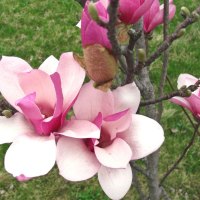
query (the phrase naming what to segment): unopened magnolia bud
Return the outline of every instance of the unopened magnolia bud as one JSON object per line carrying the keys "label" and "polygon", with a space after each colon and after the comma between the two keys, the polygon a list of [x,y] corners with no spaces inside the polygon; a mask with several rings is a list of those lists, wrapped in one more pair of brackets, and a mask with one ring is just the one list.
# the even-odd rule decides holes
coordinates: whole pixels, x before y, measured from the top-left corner
{"label": "unopened magnolia bud", "polygon": [[96,7],[94,3],[90,2],[88,6],[88,11],[90,15],[90,16],[94,21],[99,22],[100,21],[98,13]]}
{"label": "unopened magnolia bud", "polygon": [[187,29],[184,28],[180,29],[177,35],[179,38],[183,36],[185,34],[186,30]]}
{"label": "unopened magnolia bud", "polygon": [[192,11],[192,16],[195,21],[197,21],[199,18],[199,14],[198,13],[194,11],[193,13]]}
{"label": "unopened magnolia bud", "polygon": [[4,110],[2,113],[2,115],[6,117],[6,118],[10,118],[12,115],[12,111],[10,110]]}
{"label": "unopened magnolia bud", "polygon": [[138,49],[138,61],[144,63],[146,59],[146,53],[144,49]]}
{"label": "unopened magnolia bud", "polygon": [[190,16],[190,12],[188,8],[186,7],[181,7],[181,15],[185,18],[189,17]]}

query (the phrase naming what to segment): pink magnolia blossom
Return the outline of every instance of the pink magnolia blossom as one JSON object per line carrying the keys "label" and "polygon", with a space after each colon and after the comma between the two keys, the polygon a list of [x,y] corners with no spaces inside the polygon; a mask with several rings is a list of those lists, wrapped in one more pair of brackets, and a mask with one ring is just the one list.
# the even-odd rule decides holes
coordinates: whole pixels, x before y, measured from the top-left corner
{"label": "pink magnolia blossom", "polygon": [[[64,137],[58,141],[57,163],[59,167],[61,175],[68,180],[75,181],[79,181],[87,179],[98,173],[98,178],[101,186],[105,193],[112,199],[121,199],[127,192],[131,186],[132,178],[132,172],[128,161],[139,159],[144,157],[158,149],[164,140],[163,128],[155,121],[147,117],[141,115],[135,114],[138,108],[140,100],[140,92],[134,83],[120,87],[113,91],[104,92],[93,87],[93,82],[91,81],[81,88],[78,98],[73,107],[76,119],[83,120],[88,120],[92,122],[101,129],[100,139],[92,137],[84,140]],[[64,148],[67,153],[62,154]]]}
{"label": "pink magnolia blossom", "polygon": [[[159,0],[154,0],[154,1],[149,10],[145,13],[144,18],[144,31],[147,33],[151,32],[154,28],[158,26],[158,25],[163,23],[164,9],[164,5],[162,4],[161,6]],[[169,19],[171,20],[174,16],[176,11],[176,7],[173,3],[173,0],[169,0]]]}
{"label": "pink magnolia blossom", "polygon": [[[111,45],[108,39],[107,34],[107,29],[104,28],[100,26],[93,20],[91,18],[88,12],[88,8],[89,2],[88,0],[85,5],[84,9],[82,13],[81,22],[81,30],[82,46],[85,47],[89,45],[98,44],[99,44],[109,49],[111,48]],[[108,15],[106,7],[107,5],[105,0],[102,0],[95,3],[95,5],[99,16],[104,22],[108,21]]]}
{"label": "pink magnolia blossom", "polygon": [[[61,149],[58,143],[58,148],[56,145],[57,139],[59,142],[59,134],[65,133],[66,136],[78,138],[99,138],[99,130],[95,125],[88,121],[84,120],[73,120],[69,121],[65,120],[66,114],[72,106],[76,98],[84,80],[85,72],[73,58],[72,53],[63,53],[59,61],[51,56],[37,69],[32,69],[28,63],[21,59],[16,57],[7,57],[3,56],[0,62],[0,91],[6,99],[18,112],[8,119],[2,116],[0,118],[0,144],[13,142],[5,154],[5,169],[20,181],[25,181],[31,178],[47,174],[55,164],[57,148]],[[65,154],[64,149],[62,154]]]}
{"label": "pink magnolia blossom", "polygon": [[[184,107],[191,111],[194,116],[198,119],[200,119],[200,88],[198,88],[198,89],[194,91],[190,97],[173,97],[170,101],[174,103]],[[185,85],[185,86],[189,86],[195,84],[198,80],[197,78],[189,74],[181,74],[178,79],[178,89]]]}
{"label": "pink magnolia blossom", "polygon": [[135,24],[150,8],[154,0],[120,0],[119,3],[119,17],[121,21],[127,24]]}

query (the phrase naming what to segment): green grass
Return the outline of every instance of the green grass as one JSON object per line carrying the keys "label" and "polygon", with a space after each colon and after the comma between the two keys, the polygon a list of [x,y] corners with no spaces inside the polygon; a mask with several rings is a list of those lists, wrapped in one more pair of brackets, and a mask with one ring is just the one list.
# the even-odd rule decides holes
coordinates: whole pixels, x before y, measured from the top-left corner
{"label": "green grass", "polygon": [[[81,52],[80,31],[75,25],[79,20],[81,7],[72,0],[67,0],[49,1],[45,0],[41,1],[37,0],[0,0],[0,55],[18,56],[29,62],[32,66],[37,67],[51,54],[58,58],[64,52],[68,51]],[[0,199],[11,200],[22,200],[29,199],[38,200],[42,199],[49,200],[104,200],[108,199],[101,190],[96,177],[88,181],[81,183],[68,182],[58,175],[58,171],[55,167],[47,176],[37,178],[25,183],[19,183],[10,175],[4,170],[3,161],[6,150],[9,145],[0,145]],[[161,149],[160,164],[160,177],[171,166],[190,139],[192,134],[191,126],[179,107],[168,102],[165,102],[165,108],[162,123],[165,129],[166,140]],[[198,200],[200,197],[200,156],[199,145],[200,139],[198,137],[187,155],[178,167],[169,177],[164,185],[173,200],[180,200],[185,199]],[[200,76],[199,70],[200,64],[200,50],[199,46],[200,42],[200,21],[187,29],[187,34],[174,43],[170,51],[169,71],[169,76],[175,88],[177,78],[180,73],[190,73],[198,77]],[[174,0],[177,5],[177,13],[175,18],[170,25],[171,33],[175,27],[183,19],[179,15],[180,7],[187,5],[191,10],[199,4],[198,0],[186,0],[182,1]],[[159,81],[161,65],[161,58],[151,66],[151,75],[153,83],[156,85]],[[150,52],[153,52],[157,46],[162,42],[161,27],[154,32],[154,39],[150,43]],[[138,199],[133,187],[128,193],[124,199],[127,200]],[[170,91],[169,85],[166,85],[166,92]]]}

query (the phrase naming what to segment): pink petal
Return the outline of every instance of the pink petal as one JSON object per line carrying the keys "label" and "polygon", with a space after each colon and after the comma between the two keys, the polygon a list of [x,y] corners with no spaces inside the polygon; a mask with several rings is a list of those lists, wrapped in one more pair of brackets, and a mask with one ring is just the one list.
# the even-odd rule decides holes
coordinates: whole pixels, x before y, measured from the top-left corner
{"label": "pink petal", "polygon": [[66,179],[72,181],[78,181],[85,180],[90,178],[96,174],[100,166],[99,162],[97,160],[93,152],[90,151],[86,146],[83,140],[71,138],[63,137],[62,137],[58,140],[57,147],[57,164],[61,175]]}
{"label": "pink petal", "polygon": [[26,177],[35,177],[47,174],[52,168],[54,166],[56,158],[56,148],[55,139],[53,135],[46,137],[28,135],[25,136],[21,136],[16,139],[11,145],[7,151],[5,157],[5,169],[15,177],[22,175]]}
{"label": "pink petal", "polygon": [[28,63],[21,59],[16,57],[9,57],[3,56],[0,62],[0,91],[2,94],[11,105],[17,109],[19,109],[20,108],[16,106],[15,103],[16,100],[23,97],[24,95],[24,93],[19,84],[17,75],[21,72],[28,71],[32,70],[32,69]]}
{"label": "pink petal", "polygon": [[113,113],[114,109],[114,105],[112,92],[111,91],[105,92],[102,91],[94,88],[93,86],[93,82],[91,81],[88,83],[84,84],[84,85],[81,89],[77,100],[74,105],[73,109],[74,109],[75,116],[79,119],[83,119],[91,121],[93,121],[99,113],[100,112],[102,113],[103,117],[104,117]]}
{"label": "pink petal", "polygon": [[103,117],[101,112],[99,112],[99,113],[95,119],[94,119],[93,123],[100,129],[102,125],[103,121]]}
{"label": "pink petal", "polygon": [[177,81],[178,85],[178,89],[179,89],[184,85],[189,86],[194,84],[199,80],[197,78],[189,74],[180,74]]}
{"label": "pink petal", "polygon": [[61,131],[60,129],[58,134],[59,134],[70,137],[77,138],[97,138],[97,140],[100,136],[100,130],[97,126],[90,122],[85,120],[71,120],[67,122],[66,121]]}
{"label": "pink petal", "polygon": [[[148,30],[147,32],[151,32],[154,28],[160,24],[164,23],[163,22],[164,10],[164,6],[161,5],[160,8],[159,12],[156,13],[156,14],[149,25]],[[170,4],[169,9],[169,17],[170,21],[174,16],[176,11],[176,6],[172,4]]]}
{"label": "pink petal", "polygon": [[31,179],[31,177],[27,177],[23,175],[19,175],[21,176],[17,176],[16,179],[21,182],[23,182],[27,181]]}
{"label": "pink petal", "polygon": [[170,101],[176,104],[186,108],[190,110],[191,112],[195,112],[194,111],[191,105],[190,104],[185,98],[181,97],[172,97],[174,98],[170,99]]}
{"label": "pink petal", "polygon": [[132,183],[132,171],[130,166],[129,163],[125,169],[115,169],[109,168],[102,166],[101,167],[98,172],[98,176],[99,182],[103,190],[110,199],[112,199],[116,200],[121,199],[125,196],[129,189]]}
{"label": "pink petal", "polygon": [[23,135],[29,132],[32,132],[33,130],[32,126],[31,125],[24,117],[21,113],[17,112],[11,118],[7,118],[2,116],[0,116],[0,144],[6,143],[10,143],[13,142],[14,139],[20,135]]}
{"label": "pink petal", "polygon": [[61,78],[62,89],[64,100],[64,110],[68,108],[76,97],[81,87],[85,77],[85,72],[78,63],[74,60],[73,55],[73,53],[65,53],[61,55],[58,66],[57,71],[59,74]]}
{"label": "pink petal", "polygon": [[119,87],[113,91],[114,99],[114,107],[115,105],[114,111],[117,112],[118,112],[131,108],[133,113],[137,113],[136,112],[139,106],[140,100],[140,92],[138,88],[135,84],[136,83],[132,83],[121,87]]}
{"label": "pink petal", "polygon": [[95,153],[97,158],[101,164],[107,167],[114,168],[126,168],[127,165],[131,159],[132,153],[132,151],[127,143],[123,140],[119,138],[116,138],[111,145],[107,146],[108,147],[103,148],[96,146],[94,147]]}
{"label": "pink petal", "polygon": [[193,94],[189,97],[184,99],[187,101],[188,101],[188,102],[192,108],[192,110],[191,110],[193,113],[195,115],[200,113],[200,97],[194,94]]}
{"label": "pink petal", "polygon": [[52,115],[53,110],[56,102],[56,98],[54,86],[50,77],[48,74],[40,70],[36,70],[36,69],[30,72],[26,73],[21,73],[19,76],[19,81],[22,88],[26,95],[34,92],[36,92],[36,103],[39,107],[41,111],[44,115],[48,116]]}
{"label": "pink petal", "polygon": [[[105,131],[110,134],[109,135],[111,140],[115,138],[117,133],[127,130],[130,126],[132,119],[131,111],[130,110],[126,110],[119,113],[113,114],[115,115],[108,116],[105,118],[104,119],[103,124],[102,126]],[[117,117],[117,114],[119,118],[118,118],[111,120],[111,117]]]}
{"label": "pink petal", "polygon": [[52,55],[50,56],[42,63],[38,69],[39,69],[45,72],[50,75],[56,72],[58,66],[58,62],[60,62]]}
{"label": "pink petal", "polygon": [[136,11],[135,11],[133,16],[131,20],[132,24],[136,23],[148,10],[148,8],[149,10],[151,6],[154,1],[155,0],[145,0]]}
{"label": "pink petal", "polygon": [[41,125],[41,123],[43,119],[43,117],[41,113],[39,108],[38,107],[35,103],[35,99],[36,95],[37,94],[33,93],[31,94],[30,94],[21,99],[19,99],[16,103],[20,108],[24,114],[27,119],[32,123],[37,133],[42,134],[43,132]]}
{"label": "pink petal", "polygon": [[134,160],[142,158],[152,153],[158,149],[162,144],[164,140],[164,133],[162,128],[159,123],[158,123],[154,120],[145,116],[134,114],[132,116],[132,124],[128,130],[123,132],[123,133],[118,134],[117,136],[123,139],[128,143],[131,148],[133,153],[132,156],[132,160]]}
{"label": "pink petal", "polygon": [[42,124],[43,133],[47,134],[47,135],[52,132],[53,132],[58,129],[61,125],[62,112],[63,106],[63,97],[61,85],[61,82],[59,74],[56,72],[50,76],[52,81],[54,85],[54,87],[56,94],[56,104],[54,110],[53,116],[51,116],[43,121]]}
{"label": "pink petal", "polygon": [[144,26],[145,32],[149,32],[148,29],[149,26],[151,22],[155,16],[159,11],[160,4],[159,0],[154,0],[153,4],[152,4],[150,9],[146,12],[143,18],[144,18]]}

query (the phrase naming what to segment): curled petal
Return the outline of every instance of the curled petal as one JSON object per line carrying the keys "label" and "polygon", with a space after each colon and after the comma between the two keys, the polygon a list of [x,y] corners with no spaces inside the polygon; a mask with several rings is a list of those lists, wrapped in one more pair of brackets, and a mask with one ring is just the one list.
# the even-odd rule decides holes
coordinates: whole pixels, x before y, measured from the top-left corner
{"label": "curled petal", "polygon": [[52,115],[53,111],[56,101],[56,96],[54,86],[50,77],[48,74],[40,70],[36,70],[36,69],[26,73],[22,73],[19,75],[19,79],[20,85],[23,90],[25,94],[29,94],[35,92],[36,92],[36,103],[39,107],[41,111],[43,114],[48,116]]}
{"label": "curled petal", "polygon": [[185,98],[181,97],[174,97],[171,99],[169,100],[174,103],[179,105],[188,109],[192,112],[194,112],[194,111],[191,105],[190,104]]}
{"label": "curled petal", "polygon": [[33,131],[33,129],[30,123],[26,120],[22,114],[18,112],[19,113],[15,113],[11,118],[7,118],[2,116],[0,116],[0,144],[6,143],[10,143],[14,141],[15,138],[21,135],[24,135]]}
{"label": "curled petal", "polygon": [[90,178],[96,174],[100,166],[100,164],[97,160],[93,152],[90,151],[86,146],[83,140],[65,137],[61,137],[58,142],[57,145],[57,164],[61,175],[66,179],[72,181],[80,181],[85,180]]}
{"label": "curled petal", "polygon": [[130,160],[132,155],[132,152],[128,144],[123,140],[119,138],[116,138],[111,145],[107,146],[108,147],[103,148],[96,146],[94,148],[97,158],[101,164],[107,167],[114,168],[126,168],[126,167]]}
{"label": "curled petal", "polygon": [[126,168],[119,169],[115,169],[109,168],[102,166],[101,167],[98,172],[98,176],[99,182],[103,190],[110,199],[116,200],[121,199],[125,196],[129,189],[131,185],[132,181],[132,171],[130,165],[128,164]]}
{"label": "curled petal", "polygon": [[11,145],[7,151],[5,157],[5,169],[15,177],[22,175],[26,177],[35,177],[44,175],[48,173],[54,165],[55,164],[56,156],[56,148],[55,139],[53,135],[52,135],[48,137],[44,137],[31,135],[28,135],[24,136],[19,136]]}
{"label": "curled petal", "polygon": [[127,130],[130,126],[132,119],[132,115],[130,110],[128,108],[127,110],[108,116],[105,118],[104,119],[102,126],[104,129],[109,135],[111,140],[113,140],[116,136],[117,133]]}
{"label": "curled petal", "polygon": [[123,139],[128,143],[131,148],[133,153],[132,156],[132,160],[134,160],[142,158],[152,153],[158,149],[162,144],[164,140],[164,133],[162,128],[159,123],[152,119],[145,116],[134,114],[132,116],[132,123],[129,129],[117,135],[119,137]]}

